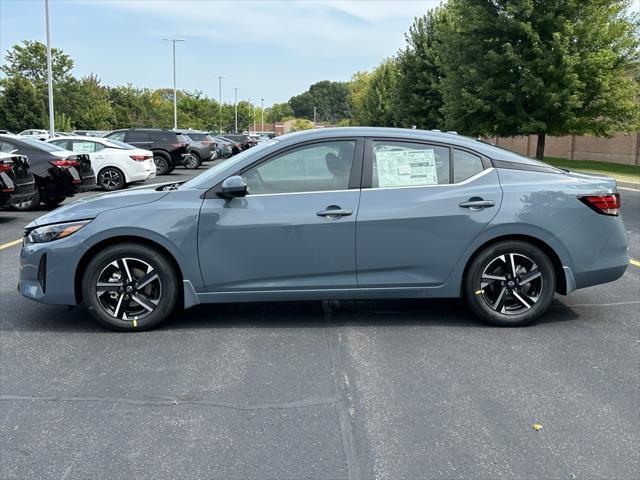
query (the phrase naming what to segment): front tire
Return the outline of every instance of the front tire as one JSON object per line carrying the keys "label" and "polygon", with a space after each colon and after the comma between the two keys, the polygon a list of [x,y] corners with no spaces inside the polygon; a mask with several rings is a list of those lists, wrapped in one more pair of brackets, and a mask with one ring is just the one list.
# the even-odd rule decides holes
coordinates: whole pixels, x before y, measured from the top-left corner
{"label": "front tire", "polygon": [[83,298],[91,315],[100,323],[111,330],[124,331],[149,330],[166,320],[175,308],[179,297],[179,282],[178,275],[170,261],[163,254],[152,248],[134,243],[123,243],[107,247],[96,254],[86,267],[82,279],[82,290]]}
{"label": "front tire", "polygon": [[119,190],[124,188],[126,184],[124,175],[122,171],[117,168],[113,167],[105,167],[99,172],[98,177],[98,183],[104,190],[108,191],[112,191]]}
{"label": "front tire", "polygon": [[535,245],[522,241],[503,241],[490,246],[480,252],[472,259],[463,282],[463,297],[470,308],[481,320],[495,325],[515,327],[527,325],[537,320],[548,308],[552,302],[555,290],[555,271],[552,263],[546,254]]}

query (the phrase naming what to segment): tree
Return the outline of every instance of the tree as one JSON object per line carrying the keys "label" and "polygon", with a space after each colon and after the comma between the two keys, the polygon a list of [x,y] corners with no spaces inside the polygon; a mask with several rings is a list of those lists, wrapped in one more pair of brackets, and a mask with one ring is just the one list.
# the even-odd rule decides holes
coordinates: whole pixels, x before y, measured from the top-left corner
{"label": "tree", "polygon": [[9,78],[2,80],[3,91],[0,97],[0,128],[15,132],[19,132],[26,129],[33,128],[45,128],[47,121],[42,98],[37,90],[29,80],[20,74],[16,74]]}
{"label": "tree", "polygon": [[290,131],[292,132],[310,129],[312,129],[316,126],[314,124],[311,120],[305,119],[294,119],[292,122],[291,129]]}
{"label": "tree", "polygon": [[305,118],[310,120],[314,118],[314,106],[316,110],[316,120],[335,123],[342,119],[351,117],[351,107],[349,101],[349,92],[348,83],[344,82],[334,82],[325,80],[316,83],[310,86],[308,91],[293,97],[288,102],[292,109],[293,113],[296,117]]}
{"label": "tree", "polygon": [[293,112],[295,117],[313,119],[313,109],[315,104],[315,100],[313,95],[308,91],[304,92],[304,93],[291,97],[288,102]]}
{"label": "tree", "polygon": [[380,64],[371,74],[368,84],[364,92],[362,110],[362,120],[364,125],[394,127],[399,126],[399,122],[397,106],[398,103],[397,96],[399,72],[394,59],[387,59]]}
{"label": "tree", "polygon": [[[294,117],[294,111],[289,103],[277,103],[266,109],[265,108],[264,115],[265,122],[269,123],[273,123],[282,122],[290,119]],[[259,109],[258,110],[258,120],[260,120]]]}
{"label": "tree", "polygon": [[[16,75],[20,75],[34,82],[47,83],[47,64],[46,45],[40,42],[35,41],[23,40],[22,45],[16,44],[6,53],[6,62],[1,69],[3,73],[9,77]],[[60,50],[56,48],[51,48],[53,82],[61,82],[69,78],[74,64],[71,58]]]}
{"label": "tree", "polygon": [[439,65],[438,50],[439,46],[437,37],[438,23],[442,21],[443,13],[439,7],[428,12],[425,16],[416,18],[405,37],[407,46],[397,54],[398,78],[398,106],[401,123],[408,127],[414,125],[424,129],[442,128],[443,120],[441,111],[442,105],[442,97],[439,84],[442,73]]}
{"label": "tree", "polygon": [[447,128],[470,134],[499,135],[538,135],[536,158],[543,159],[546,135],[585,134],[607,135],[633,128],[638,119],[638,84],[626,73],[630,59],[638,57],[638,17],[629,17],[626,12],[629,2],[616,0],[567,0],[562,2],[533,0],[452,0],[445,6],[442,27],[439,31],[442,46],[438,50],[443,77],[440,83],[444,104],[442,109]]}
{"label": "tree", "polygon": [[364,71],[360,71],[353,74],[348,85],[349,95],[348,96],[352,114],[350,123],[353,125],[363,125],[366,123],[364,119],[366,115],[364,108],[365,95],[370,83],[371,75],[369,72]]}

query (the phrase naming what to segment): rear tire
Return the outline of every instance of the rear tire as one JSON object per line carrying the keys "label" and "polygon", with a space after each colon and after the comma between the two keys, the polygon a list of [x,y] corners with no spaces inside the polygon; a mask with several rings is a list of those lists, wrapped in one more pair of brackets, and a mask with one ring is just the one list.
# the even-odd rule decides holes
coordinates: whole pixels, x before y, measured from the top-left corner
{"label": "rear tire", "polygon": [[156,166],[156,175],[163,175],[169,173],[171,170],[171,164],[169,160],[163,155],[158,153],[154,153],[153,159]]}
{"label": "rear tire", "polygon": [[183,165],[185,169],[196,169],[200,167],[201,163],[201,161],[199,157],[196,153],[190,152],[185,156]]}
{"label": "rear tire", "polygon": [[94,255],[84,271],[82,279],[82,293],[84,301],[91,315],[100,323],[110,329],[120,331],[136,331],[152,329],[168,318],[175,309],[179,298],[179,276],[172,264],[164,255],[152,248],[137,243],[122,243],[107,247]]}
{"label": "rear tire", "polygon": [[539,319],[550,306],[555,292],[555,271],[552,263],[546,254],[535,245],[522,241],[503,241],[490,246],[478,253],[471,261],[463,282],[463,298],[474,314],[484,321],[494,325],[512,327],[525,326]]}

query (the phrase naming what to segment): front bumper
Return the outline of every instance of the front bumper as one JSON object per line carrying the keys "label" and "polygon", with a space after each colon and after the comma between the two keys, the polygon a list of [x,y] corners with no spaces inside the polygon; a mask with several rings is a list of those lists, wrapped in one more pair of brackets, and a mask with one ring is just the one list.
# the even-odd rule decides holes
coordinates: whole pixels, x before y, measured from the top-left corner
{"label": "front bumper", "polygon": [[18,291],[25,297],[43,303],[50,304],[73,305],[77,303],[75,292],[75,280],[76,262],[84,254],[85,248],[71,236],[51,242],[36,244],[23,244],[20,255],[20,274],[18,286]]}

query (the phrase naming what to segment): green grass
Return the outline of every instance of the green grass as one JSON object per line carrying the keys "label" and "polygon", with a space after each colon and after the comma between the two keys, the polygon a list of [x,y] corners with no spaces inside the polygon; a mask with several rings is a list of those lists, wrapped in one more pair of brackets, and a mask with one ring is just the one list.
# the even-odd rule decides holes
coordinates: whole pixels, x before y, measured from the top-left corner
{"label": "green grass", "polygon": [[634,165],[626,165],[606,162],[577,160],[572,160],[554,157],[545,157],[545,162],[558,167],[580,172],[600,174],[608,175],[620,181],[640,184],[640,166]]}

